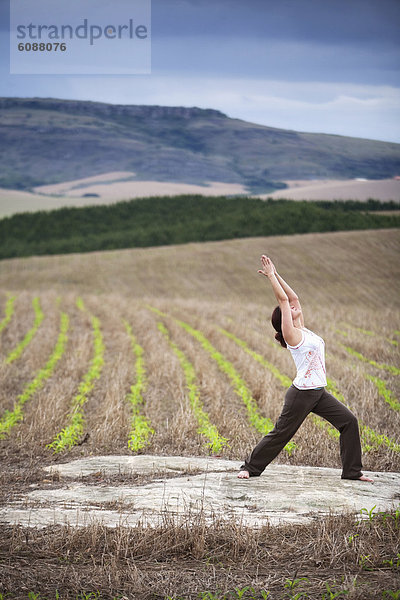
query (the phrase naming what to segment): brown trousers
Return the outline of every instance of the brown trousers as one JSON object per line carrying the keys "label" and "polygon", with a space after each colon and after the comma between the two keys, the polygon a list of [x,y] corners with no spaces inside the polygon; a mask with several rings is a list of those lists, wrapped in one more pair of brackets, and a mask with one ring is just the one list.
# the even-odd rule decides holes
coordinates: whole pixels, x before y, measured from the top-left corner
{"label": "brown trousers", "polygon": [[284,405],[281,413],[272,431],[267,434],[256,446],[250,456],[240,468],[249,472],[250,476],[259,476],[270,462],[278,455],[287,443],[294,435],[307,416],[311,412],[321,416],[333,425],[340,433],[340,453],[342,464],[342,479],[357,479],[362,475],[361,446],[357,419],[349,409],[323,388],[307,390],[299,390],[293,384],[286,392]]}

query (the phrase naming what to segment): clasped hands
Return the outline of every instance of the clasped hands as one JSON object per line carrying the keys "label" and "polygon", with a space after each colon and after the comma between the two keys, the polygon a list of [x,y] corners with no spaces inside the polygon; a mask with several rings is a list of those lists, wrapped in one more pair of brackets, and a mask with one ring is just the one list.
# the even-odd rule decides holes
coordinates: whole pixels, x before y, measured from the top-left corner
{"label": "clasped hands", "polygon": [[265,255],[261,256],[262,269],[258,270],[258,273],[263,275],[267,277],[269,277],[274,274],[276,274],[276,269],[271,259]]}

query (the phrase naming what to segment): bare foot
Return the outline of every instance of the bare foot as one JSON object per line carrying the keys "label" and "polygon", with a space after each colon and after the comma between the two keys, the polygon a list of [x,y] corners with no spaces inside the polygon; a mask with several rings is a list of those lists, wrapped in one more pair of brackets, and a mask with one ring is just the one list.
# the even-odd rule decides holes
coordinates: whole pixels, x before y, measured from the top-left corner
{"label": "bare foot", "polygon": [[249,472],[246,470],[241,470],[237,476],[238,478],[243,479],[249,479]]}
{"label": "bare foot", "polygon": [[362,475],[359,479],[360,481],[364,481],[374,483],[374,480],[370,478],[369,478],[366,476]]}

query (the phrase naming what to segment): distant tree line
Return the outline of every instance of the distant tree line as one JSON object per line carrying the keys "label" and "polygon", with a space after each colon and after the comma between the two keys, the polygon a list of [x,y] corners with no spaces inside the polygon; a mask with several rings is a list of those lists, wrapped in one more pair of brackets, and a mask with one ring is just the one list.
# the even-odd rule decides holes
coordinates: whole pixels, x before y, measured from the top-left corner
{"label": "distant tree line", "polygon": [[[197,195],[183,195],[172,197],[157,197],[138,199],[105,206],[95,206],[79,208],[63,208],[58,210],[16,214],[0,220],[0,258],[5,258],[96,251],[136,247],[143,247],[200,242],[259,236],[284,235],[303,233],[400,227],[400,205],[393,202],[384,203],[373,200],[366,202],[349,201],[345,202],[317,202],[278,200],[241,197],[208,197]],[[399,211],[398,214],[383,215],[378,212],[384,210]]]}

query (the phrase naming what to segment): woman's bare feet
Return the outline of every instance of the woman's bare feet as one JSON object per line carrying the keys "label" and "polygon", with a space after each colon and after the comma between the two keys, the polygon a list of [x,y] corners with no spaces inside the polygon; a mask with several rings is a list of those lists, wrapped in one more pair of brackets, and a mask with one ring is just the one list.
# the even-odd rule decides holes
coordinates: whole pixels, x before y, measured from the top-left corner
{"label": "woman's bare feet", "polygon": [[364,481],[373,483],[374,481],[374,480],[363,475],[359,478],[360,481]]}
{"label": "woman's bare feet", "polygon": [[[242,470],[238,473],[237,477],[241,479],[249,479],[250,476],[248,471],[246,470]],[[363,475],[357,480],[374,483],[374,480],[364,475]]]}
{"label": "woman's bare feet", "polygon": [[246,470],[241,470],[237,476],[238,478],[243,479],[249,479],[249,472]]}

